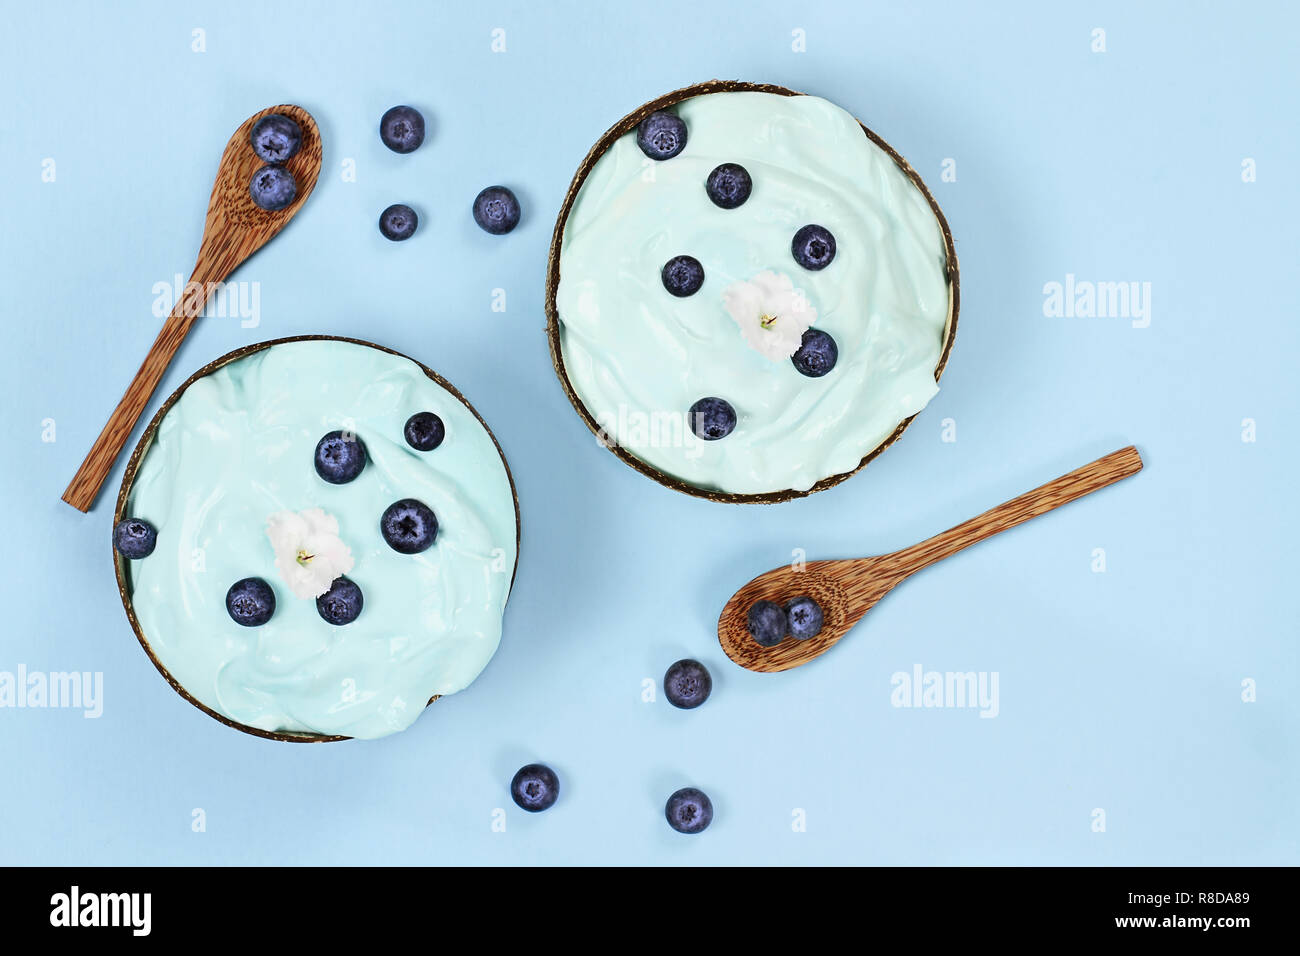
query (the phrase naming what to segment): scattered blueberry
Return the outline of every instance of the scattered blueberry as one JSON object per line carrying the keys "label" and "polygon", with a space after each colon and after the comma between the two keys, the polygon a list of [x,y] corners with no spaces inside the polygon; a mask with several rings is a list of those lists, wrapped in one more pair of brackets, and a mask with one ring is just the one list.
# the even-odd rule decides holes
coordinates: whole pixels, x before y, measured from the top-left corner
{"label": "scattered blueberry", "polygon": [[341,576],[333,581],[328,591],[316,598],[317,611],[321,618],[330,624],[338,626],[349,624],[359,616],[363,608],[364,602],[363,594],[358,585],[347,577]]}
{"label": "scattered blueberry", "polygon": [[692,256],[680,255],[667,261],[661,271],[661,280],[666,290],[675,297],[687,297],[698,291],[704,282],[704,270],[702,264]]}
{"label": "scattered blueberry", "polygon": [[541,812],[552,806],[559,796],[560,784],[558,777],[551,768],[541,764],[530,764],[518,769],[511,782],[510,791],[515,803],[521,808],[530,812]]}
{"label": "scattered blueberry", "polygon": [[684,659],[676,662],[669,667],[665,675],[663,684],[665,696],[673,706],[683,709],[693,709],[705,702],[710,695],[712,687],[711,675],[704,665],[694,659]]}
{"label": "scattered blueberry", "polygon": [[819,225],[811,224],[804,226],[797,231],[792,240],[791,249],[794,259],[804,268],[815,271],[823,269],[829,265],[836,255],[836,241],[830,231]]}
{"label": "scattered blueberry", "polygon": [[272,165],[282,165],[300,150],[302,136],[300,126],[292,119],[282,114],[271,114],[257,121],[251,130],[250,141],[256,155],[266,163]]}
{"label": "scattered blueberry", "polygon": [[815,636],[823,629],[823,610],[813,598],[806,596],[801,596],[793,599],[785,605],[785,613],[787,617],[790,636],[798,640],[806,640]]}
{"label": "scattered blueberry", "polygon": [[665,815],[670,826],[679,833],[692,834],[701,832],[709,826],[713,817],[713,806],[708,796],[697,788],[684,788],[676,791],[669,797],[665,809]]}
{"label": "scattered blueberry", "polygon": [[411,447],[419,451],[430,451],[436,449],[445,438],[445,426],[440,417],[433,412],[423,411],[412,415],[404,425],[404,438]]}
{"label": "scattered blueberry", "polygon": [[637,129],[636,143],[646,156],[655,160],[666,160],[675,156],[684,149],[687,139],[687,131],[685,122],[673,112],[659,111],[651,114],[641,121]]}
{"label": "scattered blueberry", "polygon": [[749,632],[754,641],[765,647],[775,646],[783,640],[788,630],[788,621],[786,612],[779,604],[761,599],[751,606],[747,615],[747,624]]}
{"label": "scattered blueberry", "polygon": [[402,554],[415,554],[427,550],[435,541],[438,529],[438,523],[434,512],[425,504],[415,499],[408,498],[394,502],[383,513],[380,524],[381,533],[390,547]]}
{"label": "scattered blueberry", "polygon": [[124,557],[132,560],[145,558],[153,552],[156,545],[157,531],[149,522],[136,518],[125,518],[115,526],[113,533],[113,546]]}
{"label": "scattered blueberry", "polygon": [[418,225],[418,217],[416,213],[410,206],[403,204],[393,204],[386,208],[381,214],[379,221],[379,228],[384,237],[393,241],[400,241],[410,238],[414,233]]}
{"label": "scattered blueberry", "polygon": [[688,411],[688,421],[692,430],[697,437],[707,441],[719,440],[730,434],[737,424],[737,415],[730,403],[723,399],[715,397],[705,397],[694,403]]}
{"label": "scattered blueberry", "polygon": [[255,172],[250,182],[250,195],[257,206],[268,211],[275,211],[285,208],[293,202],[297,194],[296,182],[292,174],[285,168],[279,166],[265,165]]}
{"label": "scattered blueberry", "polygon": [[380,133],[382,141],[390,150],[403,154],[412,152],[423,143],[425,135],[425,122],[421,112],[409,106],[401,105],[389,109],[381,116]]}
{"label": "scattered blueberry", "polygon": [[732,209],[744,204],[749,197],[752,190],[752,180],[745,167],[732,163],[725,163],[716,167],[706,179],[706,190],[709,197],[714,204],[724,209]]}
{"label": "scattered blueberry", "polygon": [[226,607],[229,615],[237,624],[248,627],[260,626],[271,618],[276,608],[275,594],[264,578],[250,577],[238,581],[230,587],[226,595]]}
{"label": "scattered blueberry", "polygon": [[332,484],[345,484],[356,478],[364,468],[367,458],[365,446],[354,433],[337,430],[328,433],[320,439],[315,450],[315,470],[321,478]]}
{"label": "scattered blueberry", "polygon": [[517,226],[521,215],[520,205],[515,195],[509,188],[497,185],[485,188],[477,195],[472,206],[473,218],[480,227],[491,234],[497,235],[509,233]]}
{"label": "scattered blueberry", "polygon": [[808,329],[803,334],[800,346],[792,356],[791,360],[795,367],[801,374],[811,377],[821,377],[833,369],[837,361],[838,351],[835,341],[828,333],[817,329]]}

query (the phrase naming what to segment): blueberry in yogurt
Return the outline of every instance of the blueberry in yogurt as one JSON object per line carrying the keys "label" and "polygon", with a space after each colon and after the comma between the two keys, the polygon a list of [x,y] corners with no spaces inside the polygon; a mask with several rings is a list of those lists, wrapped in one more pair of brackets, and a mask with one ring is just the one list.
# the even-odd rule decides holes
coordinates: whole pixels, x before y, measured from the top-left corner
{"label": "blueberry in yogurt", "polygon": [[430,451],[436,449],[443,442],[445,435],[445,426],[441,418],[433,412],[423,411],[413,415],[406,421],[403,432],[408,445],[418,451]]}
{"label": "blueberry in yogurt", "polygon": [[708,669],[698,661],[691,659],[684,659],[676,662],[669,667],[664,677],[663,686],[666,698],[675,707],[682,709],[693,709],[704,703],[711,694],[712,680]]}
{"label": "blueberry in yogurt", "polygon": [[747,628],[754,641],[764,647],[775,646],[783,640],[789,629],[786,611],[777,603],[761,599],[752,605],[747,614]]}
{"label": "blueberry in yogurt", "polygon": [[789,634],[797,640],[808,640],[822,631],[824,617],[822,608],[813,598],[806,596],[799,596],[786,603],[784,608],[788,621]]}
{"label": "blueberry in yogurt", "polygon": [[433,545],[438,531],[438,522],[433,510],[419,500],[408,498],[393,502],[382,514],[380,524],[381,534],[390,547],[402,554],[415,554],[423,552]]}
{"label": "blueberry in yogurt", "polygon": [[688,412],[688,422],[693,432],[698,438],[708,441],[723,439],[733,431],[737,423],[737,415],[733,406],[724,399],[710,396],[700,399],[692,405]]}
{"label": "blueberry in yogurt", "polygon": [[667,160],[677,155],[684,149],[687,139],[686,123],[676,114],[665,111],[657,111],[646,117],[637,128],[636,141],[638,146],[648,158],[658,161]]}
{"label": "blueberry in yogurt", "polygon": [[250,195],[256,205],[267,211],[276,211],[286,208],[294,201],[297,191],[296,182],[292,174],[284,167],[273,165],[265,165],[255,172],[250,182]]}
{"label": "blueberry in yogurt", "polygon": [[270,586],[264,579],[257,577],[249,577],[236,582],[228,589],[225,600],[227,611],[233,621],[241,626],[253,627],[265,624],[275,612],[276,602],[274,593]]}
{"label": "blueberry in yogurt", "polygon": [[345,484],[355,479],[365,467],[367,456],[365,446],[355,434],[340,429],[328,433],[320,439],[315,450],[314,463],[317,474],[324,480],[332,484]]}
{"label": "blueberry in yogurt", "polygon": [[521,216],[521,209],[517,197],[509,188],[499,185],[485,188],[476,196],[472,208],[473,219],[481,228],[491,234],[497,235],[509,233],[517,226]]}
{"label": "blueberry in yogurt", "polygon": [[704,270],[702,264],[694,257],[687,255],[679,255],[667,261],[661,270],[661,280],[665,289],[675,297],[687,297],[699,291],[704,281]]}
{"label": "blueberry in yogurt", "polygon": [[363,593],[357,584],[345,576],[340,576],[333,581],[328,591],[316,598],[316,605],[318,613],[323,620],[332,625],[341,626],[348,624],[357,619],[361,612],[364,604]]}
{"label": "blueberry in yogurt", "polygon": [[301,147],[302,135],[300,126],[292,119],[282,114],[270,114],[257,121],[251,129],[250,142],[255,153],[265,163],[271,165],[281,165],[297,153]]}
{"label": "blueberry in yogurt", "polygon": [[142,519],[129,517],[124,519],[115,526],[113,533],[113,546],[125,558],[132,560],[142,559],[150,555],[156,547],[157,531],[150,523]]}
{"label": "blueberry in yogurt", "polygon": [[838,348],[833,338],[826,332],[816,329],[807,329],[802,336],[801,345],[791,357],[792,363],[801,374],[810,377],[821,377],[833,369],[838,359]]}
{"label": "blueberry in yogurt", "polygon": [[712,170],[706,180],[706,192],[713,203],[723,209],[732,209],[744,204],[749,197],[752,190],[752,180],[748,172],[743,166],[733,163],[724,163]]}
{"label": "blueberry in yogurt", "polygon": [[403,204],[393,204],[386,208],[381,214],[379,221],[379,228],[383,236],[392,241],[402,241],[411,237],[414,233],[418,225],[418,215],[410,206]]}
{"label": "blueberry in yogurt", "polygon": [[816,224],[802,226],[794,235],[791,246],[792,255],[798,264],[809,270],[816,271],[826,268],[834,259],[836,252],[836,242],[832,233],[824,227]]}
{"label": "blueberry in yogurt", "polygon": [[390,108],[382,115],[380,126],[381,141],[391,150],[400,154],[411,153],[423,143],[425,136],[425,120],[419,111],[409,106],[401,105]]}
{"label": "blueberry in yogurt", "polygon": [[665,815],[668,823],[677,833],[694,834],[704,831],[710,824],[713,817],[713,806],[709,797],[703,791],[689,786],[678,790],[669,797],[665,809]]}
{"label": "blueberry in yogurt", "polygon": [[512,798],[519,807],[530,812],[541,812],[554,805],[559,796],[560,784],[558,777],[552,769],[542,764],[529,764],[519,769],[512,779],[510,789]]}

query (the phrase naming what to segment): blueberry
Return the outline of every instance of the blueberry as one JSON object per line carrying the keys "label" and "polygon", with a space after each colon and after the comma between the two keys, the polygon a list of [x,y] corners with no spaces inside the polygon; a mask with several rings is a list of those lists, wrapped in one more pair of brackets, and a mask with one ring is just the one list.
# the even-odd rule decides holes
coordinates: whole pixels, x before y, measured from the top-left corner
{"label": "blueberry", "polygon": [[716,167],[706,179],[706,192],[713,203],[724,209],[732,209],[744,204],[749,197],[752,190],[752,180],[745,167],[732,163],[725,163]]}
{"label": "blueberry", "polygon": [[704,665],[694,659],[684,659],[676,662],[669,667],[665,675],[663,684],[665,696],[673,706],[683,709],[693,709],[705,702],[710,695],[712,687],[711,675]]}
{"label": "blueberry", "polygon": [[136,518],[125,518],[115,526],[113,533],[113,546],[126,559],[141,559],[150,555],[156,549],[157,531],[149,522]]}
{"label": "blueberry", "polygon": [[815,271],[823,269],[829,265],[836,255],[836,244],[834,236],[826,228],[819,225],[811,224],[802,227],[794,235],[791,246],[792,254],[797,263],[807,269]]}
{"label": "blueberry", "polygon": [[285,168],[279,166],[265,165],[255,172],[250,182],[250,195],[257,206],[268,211],[275,211],[285,208],[294,201],[297,191],[296,182],[292,174]]}
{"label": "blueberry", "polygon": [[647,157],[660,161],[674,157],[683,150],[687,141],[687,131],[685,122],[673,112],[659,111],[651,114],[641,121],[637,129],[636,143]]}
{"label": "blueberry", "polygon": [[542,764],[530,764],[518,769],[511,782],[510,789],[512,798],[519,807],[530,812],[541,812],[552,806],[559,796],[560,784],[558,777],[552,769]]}
{"label": "blueberry", "polygon": [[445,436],[445,426],[440,417],[433,412],[423,411],[411,416],[406,422],[404,428],[404,437],[409,446],[419,451],[430,451],[439,447]]}
{"label": "blueberry", "polygon": [[300,150],[302,136],[300,127],[294,120],[282,114],[272,114],[259,119],[252,128],[250,138],[251,144],[257,156],[265,163],[272,165],[282,165]]}
{"label": "blueberry", "polygon": [[229,615],[237,624],[248,627],[260,626],[268,621],[274,614],[276,603],[274,592],[264,579],[257,577],[251,577],[239,580],[228,589],[226,596],[226,607]]}
{"label": "blueberry", "polygon": [[328,591],[316,598],[317,611],[321,618],[330,624],[338,626],[349,624],[359,616],[363,608],[364,602],[363,594],[358,585],[347,577],[341,576],[333,581]]}
{"label": "blueberry", "polygon": [[332,484],[345,484],[355,479],[362,472],[367,460],[367,453],[364,445],[354,433],[336,430],[328,433],[320,439],[315,450],[315,470],[321,478]]}
{"label": "blueberry", "polygon": [[828,333],[817,329],[808,329],[803,334],[800,346],[792,356],[791,360],[795,367],[801,374],[811,377],[821,377],[833,369],[837,361],[838,351],[835,341]]}
{"label": "blueberry", "polygon": [[771,601],[761,600],[754,603],[750,608],[747,615],[747,624],[749,632],[754,641],[765,647],[775,646],[783,640],[788,630],[787,612],[779,605]]}
{"label": "blueberry", "polygon": [[381,533],[388,544],[399,553],[412,554],[423,552],[433,545],[438,531],[438,523],[434,512],[425,504],[415,499],[408,498],[394,502],[383,513],[380,524]]}
{"label": "blueberry", "polygon": [[670,259],[661,269],[661,280],[666,290],[675,297],[686,297],[698,292],[704,281],[704,271],[700,262],[690,255],[680,255]]}
{"label": "blueberry", "polygon": [[797,640],[806,640],[815,636],[823,629],[823,610],[813,598],[806,596],[801,596],[788,601],[784,609],[788,620],[789,634]]}
{"label": "blueberry", "polygon": [[705,397],[694,403],[688,411],[688,421],[694,434],[703,440],[712,441],[724,438],[732,432],[737,422],[736,412],[729,402],[717,397]]}
{"label": "blueberry", "polygon": [[418,217],[416,213],[411,207],[404,204],[393,204],[386,208],[381,214],[379,221],[379,228],[384,237],[393,241],[400,241],[410,238],[414,233],[418,225]]}
{"label": "blueberry", "polygon": [[497,235],[509,233],[517,226],[521,215],[520,205],[515,195],[509,188],[497,185],[485,188],[476,196],[472,208],[473,218],[480,227],[491,234]]}
{"label": "blueberry", "polygon": [[701,832],[709,826],[713,817],[713,806],[708,796],[697,788],[684,788],[676,791],[669,797],[665,809],[665,815],[670,826],[679,833],[692,834]]}
{"label": "blueberry", "polygon": [[425,135],[425,122],[421,112],[409,106],[401,105],[389,109],[382,116],[380,126],[380,135],[383,142],[390,150],[403,154],[412,152],[423,143]]}

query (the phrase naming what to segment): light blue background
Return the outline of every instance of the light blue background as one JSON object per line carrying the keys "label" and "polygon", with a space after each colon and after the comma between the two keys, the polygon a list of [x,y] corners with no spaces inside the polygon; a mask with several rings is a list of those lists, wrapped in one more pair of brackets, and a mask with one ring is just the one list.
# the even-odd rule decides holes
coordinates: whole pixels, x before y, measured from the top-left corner
{"label": "light blue background", "polygon": [[[962,5],[699,3],[264,4],[204,4],[8,4],[0,44],[0,281],[5,349],[1,669],[103,671],[103,718],[62,710],[0,710],[0,863],[1297,863],[1296,421],[1297,14],[1281,4]],[[156,334],[152,285],[191,268],[217,158],[230,132],[254,110],[288,100],[306,106],[322,126],[326,165],[316,192],[290,227],[235,275],[261,284],[261,327],[205,319],[187,341],[148,413],[200,364],[252,340],[331,332],[371,339],[422,359],[460,387],[493,427],[511,461],[524,514],[522,559],[500,653],[470,690],[437,704],[408,732],[377,742],[294,747],[237,734],[182,701],[158,676],[131,634],[116,593],[107,539],[121,464],[89,517],[58,498]],[[963,282],[959,336],[940,394],[895,447],[845,486],[777,508],[720,506],[667,491],[601,450],[569,406],[551,370],[544,336],[543,277],[553,218],[578,161],[612,121],[660,92],[716,76],[776,82],[826,96],[847,107],[909,158],[935,192],[955,232]],[[1148,461],[1140,476],[948,560],[893,592],[829,657],[785,676],[751,675],[726,661],[712,633],[720,604],[740,583],[804,549],[811,558],[880,553],[909,544],[1130,441]],[[1001,715],[891,707],[891,674],[917,664],[939,671],[998,671]],[[1044,318],[1043,285],[1065,278],[1150,281],[1152,321]],[[642,682],[688,654],[713,668],[715,696],[696,713],[641,701]],[[517,811],[505,790],[514,769],[539,758],[563,776],[562,802],[542,816]],[[477,189],[501,181],[517,189],[526,218],[508,238],[480,233],[467,212]],[[419,106],[432,124],[426,145],[406,158],[386,151],[375,134],[380,113],[400,101]],[[678,837],[661,818],[667,794],[692,783],[713,795],[717,820],[701,838]],[[412,242],[388,244],[374,226],[380,209],[397,200],[417,206],[422,226]],[[506,29],[507,53],[490,52],[492,28]],[[507,289],[507,312],[490,311],[492,289]],[[1091,53],[1093,27],[1106,29],[1106,53]],[[1258,182],[1242,182],[1243,158],[1258,162]],[[192,28],[206,30],[206,53],[191,52]],[[943,159],[956,159],[957,182],[940,181]],[[791,52],[793,29],[806,30],[807,53]],[[356,159],[357,182],[341,181],[343,158]],[[40,441],[44,418],[57,421],[57,442]],[[191,832],[192,809],[206,811],[207,832]],[[1093,548],[1105,548],[1106,573],[1091,571]],[[1106,810],[1106,833],[1091,831],[1093,808]],[[1258,441],[1242,442],[1244,418],[1257,421]],[[1257,682],[1258,702],[1241,701],[1244,679]],[[506,833],[490,828],[496,807],[506,807]],[[44,158],[56,160],[56,182],[41,182]],[[791,830],[794,808],[806,810],[807,832]],[[959,440],[940,441],[949,416]]]}

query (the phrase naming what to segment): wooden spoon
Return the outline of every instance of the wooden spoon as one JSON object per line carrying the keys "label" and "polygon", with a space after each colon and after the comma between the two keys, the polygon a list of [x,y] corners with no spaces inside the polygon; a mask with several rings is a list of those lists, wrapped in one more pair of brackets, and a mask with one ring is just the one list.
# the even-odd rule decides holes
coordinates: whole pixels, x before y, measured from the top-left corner
{"label": "wooden spoon", "polygon": [[[201,246],[191,278],[135,376],[61,498],[84,513],[90,509],[121,450],[189,330],[204,309],[209,295],[240,265],[278,233],[301,208],[317,182],[322,162],[322,148],[317,124],[308,112],[290,104],[261,110],[241,124],[226,145],[211,194]],[[249,187],[253,173],[263,165],[249,142],[254,122],[271,113],[282,113],[297,122],[302,132],[301,150],[285,164],[296,180],[298,194],[289,206],[279,211],[265,211],[252,202]]]}
{"label": "wooden spoon", "polygon": [[[1136,448],[1128,445],[916,545],[883,556],[809,562],[799,568],[788,566],[765,572],[737,591],[725,605],[718,622],[718,639],[728,658],[745,668],[761,672],[779,672],[799,666],[823,654],[839,641],[885,594],[910,575],[977,542],[1141,471],[1142,461]],[[805,594],[819,603],[825,616],[821,633],[802,642],[788,636],[776,646],[764,647],[752,639],[747,626],[748,609],[761,599],[782,603]]]}

